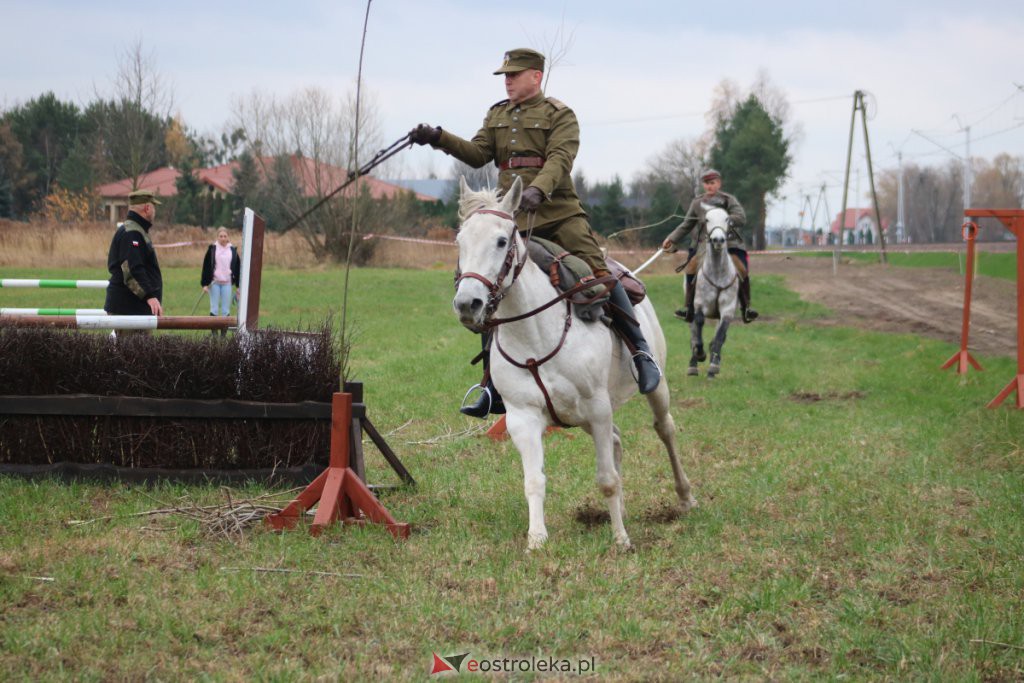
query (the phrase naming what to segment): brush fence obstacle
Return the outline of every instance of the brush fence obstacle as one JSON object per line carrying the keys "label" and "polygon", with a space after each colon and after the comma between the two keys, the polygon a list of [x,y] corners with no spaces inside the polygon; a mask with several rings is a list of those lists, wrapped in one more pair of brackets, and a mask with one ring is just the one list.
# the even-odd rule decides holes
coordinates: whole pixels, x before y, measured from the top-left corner
{"label": "brush fence obstacle", "polygon": [[[164,316],[108,315],[101,309],[48,309],[8,308],[0,309],[0,323],[84,329],[144,330],[164,329],[219,330],[234,328],[241,332],[257,328],[264,241],[265,221],[247,207],[244,212],[242,257],[237,317],[221,316]],[[106,289],[108,281],[102,280],[34,279],[0,279],[2,288]]]}

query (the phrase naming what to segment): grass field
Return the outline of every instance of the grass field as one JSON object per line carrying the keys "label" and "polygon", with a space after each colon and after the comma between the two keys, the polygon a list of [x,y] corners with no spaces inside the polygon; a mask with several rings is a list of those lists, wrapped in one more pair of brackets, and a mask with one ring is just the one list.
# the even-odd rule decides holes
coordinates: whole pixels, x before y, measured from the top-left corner
{"label": "grass field", "polygon": [[[321,537],[252,531],[239,541],[207,536],[191,519],[132,516],[179,500],[218,503],[225,495],[215,487],[69,485],[0,478],[0,680],[428,680],[433,656],[470,653],[465,663],[552,657],[597,668],[592,675],[616,680],[771,679],[1020,680],[1024,675],[1024,530],[1024,427],[1019,411],[983,407],[1017,371],[1011,358],[980,358],[986,370],[961,377],[937,369],[955,348],[909,335],[887,335],[817,324],[828,311],[801,302],[775,278],[755,279],[758,309],[772,320],[731,330],[720,379],[686,378],[688,334],[671,313],[680,300],[678,277],[654,276],[647,281],[670,343],[670,382],[683,459],[701,507],[683,517],[675,514],[670,472],[641,400],[625,406],[618,419],[625,441],[626,524],[637,552],[616,553],[594,481],[593,455],[585,434],[572,430],[547,437],[549,545],[541,552],[525,554],[526,512],[518,455],[512,446],[463,432],[482,423],[457,414],[458,402],[479,373],[468,365],[479,341],[460,327],[450,309],[451,272],[365,269],[351,272],[348,319],[356,330],[350,378],[365,381],[367,410],[420,486],[388,493],[382,500],[395,517],[414,526],[410,540],[398,544],[379,528],[333,530]],[[263,283],[263,323],[288,326],[317,321],[341,303],[341,270],[267,271]],[[3,306],[93,305],[100,292],[0,291]],[[195,269],[171,269],[166,273],[169,313],[187,314],[199,290]],[[368,478],[375,484],[395,483],[392,472],[368,444]],[[29,271],[4,270],[3,277],[29,277]],[[77,271],[78,278],[104,277],[95,271]],[[72,527],[66,521],[111,518]],[[517,680],[551,675],[515,673]],[[252,487],[233,496],[261,495]]]}
{"label": "grass field", "polygon": [[[963,273],[965,266],[965,255],[963,251],[955,252],[902,252],[894,249],[887,252],[887,262],[892,265],[902,267],[947,268]],[[976,251],[975,274],[1001,278],[1016,281],[1017,267],[1015,253]],[[879,263],[878,251],[866,252],[842,251],[842,258],[865,263]],[[823,258],[832,258],[831,252],[815,252],[813,256]]]}

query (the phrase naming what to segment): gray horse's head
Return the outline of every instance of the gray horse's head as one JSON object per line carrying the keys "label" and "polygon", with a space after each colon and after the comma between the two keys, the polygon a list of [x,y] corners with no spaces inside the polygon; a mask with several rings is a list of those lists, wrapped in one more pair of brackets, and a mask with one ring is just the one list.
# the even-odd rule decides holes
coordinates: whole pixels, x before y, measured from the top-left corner
{"label": "gray horse's head", "polygon": [[726,247],[727,243],[728,223],[729,217],[726,211],[720,208],[713,208],[707,211],[705,215],[709,246],[713,251],[721,251]]}

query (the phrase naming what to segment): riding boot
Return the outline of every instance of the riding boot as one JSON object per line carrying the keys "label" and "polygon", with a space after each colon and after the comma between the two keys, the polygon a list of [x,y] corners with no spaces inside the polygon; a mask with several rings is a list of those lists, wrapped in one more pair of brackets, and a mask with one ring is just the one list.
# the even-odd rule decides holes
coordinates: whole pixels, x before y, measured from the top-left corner
{"label": "riding boot", "polygon": [[758,317],[758,312],[750,308],[751,294],[749,276],[740,279],[738,296],[742,314],[743,323],[750,323]]}
{"label": "riding boot", "polygon": [[695,276],[687,274],[685,277],[686,281],[685,308],[676,310],[675,316],[689,322],[693,322],[695,313],[694,303],[695,287]]}
{"label": "riding boot", "polygon": [[467,392],[467,396],[476,388],[481,389],[475,403],[461,406],[460,412],[466,415],[479,418],[486,418],[488,414],[504,414],[506,411],[501,397],[494,385],[489,373],[489,350],[491,335],[485,332],[481,334],[481,343],[483,352],[482,359],[485,381],[482,385],[476,385]]}
{"label": "riding boot", "polygon": [[610,300],[612,312],[612,324],[616,331],[623,337],[633,354],[632,359],[637,370],[637,380],[641,394],[648,394],[657,388],[661,379],[661,371],[643,335],[635,316],[634,310],[626,292],[620,282],[616,282],[615,286],[611,293]]}

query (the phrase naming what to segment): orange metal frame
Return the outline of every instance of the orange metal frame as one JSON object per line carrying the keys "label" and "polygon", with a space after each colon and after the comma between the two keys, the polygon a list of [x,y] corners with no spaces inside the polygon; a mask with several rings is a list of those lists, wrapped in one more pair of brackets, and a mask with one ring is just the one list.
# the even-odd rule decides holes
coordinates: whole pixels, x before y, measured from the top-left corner
{"label": "orange metal frame", "polygon": [[328,468],[323,472],[282,511],[268,516],[265,523],[277,530],[294,527],[307,510],[318,506],[308,533],[316,536],[334,522],[363,523],[367,519],[373,523],[384,525],[396,539],[408,537],[410,532],[409,524],[397,522],[375,497],[371,491],[350,466],[351,431],[353,402],[351,393],[335,393],[332,398],[332,426],[330,459]]}
{"label": "orange metal frame", "polygon": [[967,241],[964,299],[960,350],[941,366],[942,371],[956,364],[958,374],[966,374],[969,364],[979,371],[984,370],[981,366],[971,355],[967,349],[970,323],[970,307],[972,296],[972,288],[974,276],[975,240],[978,228],[975,222],[965,222],[962,229],[963,237]]}
{"label": "orange metal frame", "polygon": [[1016,409],[1024,408],[1024,209],[966,209],[965,216],[973,218],[989,217],[998,219],[1005,227],[1016,236],[1017,276],[1016,284],[1017,296],[1017,374],[1006,386],[986,407],[993,408],[998,407],[1011,394],[1016,392]]}

